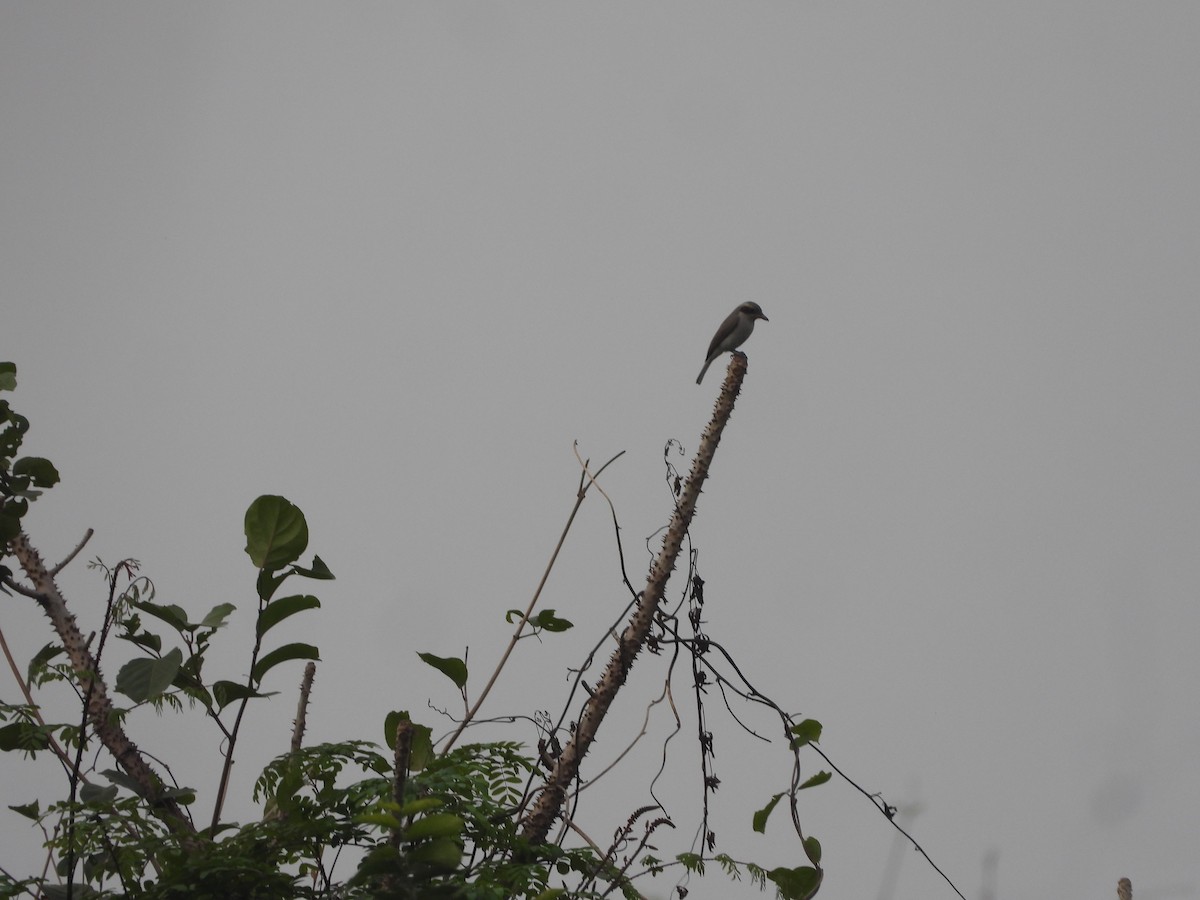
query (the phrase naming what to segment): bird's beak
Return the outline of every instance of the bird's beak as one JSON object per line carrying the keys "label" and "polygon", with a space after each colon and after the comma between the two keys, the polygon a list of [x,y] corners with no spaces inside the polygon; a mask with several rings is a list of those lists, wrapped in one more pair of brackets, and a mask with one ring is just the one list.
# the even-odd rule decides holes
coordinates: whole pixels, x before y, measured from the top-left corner
{"label": "bird's beak", "polygon": [[755,319],[760,319],[764,321],[769,321],[768,317],[763,314],[759,313],[755,315]]}

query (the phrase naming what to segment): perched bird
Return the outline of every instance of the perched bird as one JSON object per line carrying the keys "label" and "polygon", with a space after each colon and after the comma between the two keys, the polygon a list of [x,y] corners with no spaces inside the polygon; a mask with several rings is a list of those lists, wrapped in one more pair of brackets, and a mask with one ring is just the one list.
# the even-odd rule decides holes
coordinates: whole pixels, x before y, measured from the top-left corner
{"label": "perched bird", "polygon": [[700,384],[710,364],[719,356],[740,346],[751,335],[756,320],[769,321],[758,304],[754,302],[745,302],[738,307],[724,320],[711,341],[705,363],[696,381]]}

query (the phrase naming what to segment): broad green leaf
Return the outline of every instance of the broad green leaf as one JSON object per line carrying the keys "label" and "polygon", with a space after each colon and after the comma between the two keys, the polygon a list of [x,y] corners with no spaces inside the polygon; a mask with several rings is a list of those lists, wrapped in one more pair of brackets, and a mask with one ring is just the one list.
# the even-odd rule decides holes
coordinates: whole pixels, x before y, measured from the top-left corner
{"label": "broad green leaf", "polygon": [[199,624],[202,627],[215,629],[221,627],[229,615],[236,610],[236,605],[229,603],[224,603],[214,606]]}
{"label": "broad green leaf", "polygon": [[138,703],[153,699],[161,695],[172,683],[183,661],[182,652],[176,647],[160,658],[142,658],[133,660],[122,667],[117,676],[115,689]]}
{"label": "broad green leaf", "polygon": [[0,391],[14,391],[17,385],[16,372],[17,374],[17,368],[15,364],[11,362],[0,362]]}
{"label": "broad green leaf", "polygon": [[220,710],[231,703],[243,699],[267,696],[250,688],[247,685],[226,680],[219,680],[212,685],[212,697]]}
{"label": "broad green leaf", "polygon": [[457,869],[462,858],[463,849],[460,843],[453,839],[444,837],[435,839],[428,843],[411,848],[405,856],[408,861],[415,863],[423,863],[444,872],[449,872]]}
{"label": "broad green leaf", "polygon": [[434,758],[431,727],[423,725],[415,724],[409,763],[409,769],[414,772],[424,770]]}
{"label": "broad green leaf", "polygon": [[778,792],[772,798],[765,807],[755,812],[753,816],[753,830],[758,833],[765,833],[765,829],[767,821],[783,794]]}
{"label": "broad green leaf", "polygon": [[386,829],[393,830],[400,826],[400,820],[393,815],[387,813],[377,812],[372,813],[367,813],[355,816],[354,821],[359,824],[369,824],[379,826]]}
{"label": "broad green leaf", "polygon": [[118,790],[115,785],[101,786],[94,783],[83,783],[79,790],[79,796],[82,802],[103,805],[112,803],[117,798]]}
{"label": "broad green leaf", "polygon": [[57,470],[49,460],[38,457],[26,457],[16,461],[12,468],[12,475],[29,477],[35,486],[43,488],[51,488],[60,481],[60,476]]}
{"label": "broad green leaf", "polygon": [[422,797],[404,804],[396,813],[403,817],[408,817],[439,808],[445,805],[445,800],[437,797]]}
{"label": "broad green leaf", "polygon": [[465,821],[460,817],[451,813],[435,813],[416,820],[405,830],[404,839],[410,841],[432,838],[444,838],[453,837],[461,834],[465,827]]}
{"label": "broad green leaf", "polygon": [[465,662],[458,658],[444,658],[428,653],[417,653],[425,663],[433,667],[447,676],[461,689],[466,685],[468,677],[468,671]]}
{"label": "broad green leaf", "polygon": [[20,519],[28,512],[28,501],[23,499],[6,499],[0,506],[0,540],[7,541],[17,536],[21,529]]}
{"label": "broad green leaf", "polygon": [[821,883],[821,875],[816,869],[806,866],[791,869],[781,868],[772,869],[767,874],[768,879],[775,884],[784,900],[807,900],[815,894]]}
{"label": "broad green leaf", "polygon": [[30,803],[19,805],[10,805],[8,808],[27,818],[37,821],[40,817],[40,802],[36,800]]}
{"label": "broad green leaf", "polygon": [[305,516],[297,507],[281,496],[265,495],[256,499],[247,510],[244,525],[247,542],[246,551],[256,567],[270,571],[276,571],[294,562],[307,548],[308,532]]}
{"label": "broad green leaf", "polygon": [[283,646],[263,656],[254,667],[252,677],[255,683],[260,683],[265,674],[272,668],[283,662],[296,659],[313,660],[319,660],[319,652],[317,647],[308,644],[298,643],[292,643]]}
{"label": "broad green leaf", "polygon": [[177,687],[181,689],[185,695],[199,703],[208,711],[213,707],[214,701],[212,696],[200,680],[181,669],[179,674],[173,683]]}
{"label": "broad green leaf", "polygon": [[124,787],[139,796],[144,796],[141,784],[138,781],[122,771],[111,769],[101,771],[101,774],[114,784]]}
{"label": "broad green leaf", "polygon": [[336,578],[319,556],[314,556],[313,566],[307,569],[299,566],[293,567],[296,573],[305,577],[318,580],[332,580]]}
{"label": "broad green leaf", "polygon": [[35,672],[43,667],[60,654],[65,652],[61,645],[51,644],[47,644],[32,658],[28,666],[27,675],[28,680],[33,681]]}
{"label": "broad green leaf", "polygon": [[160,793],[160,797],[175,799],[182,805],[187,806],[195,802],[196,798],[195,789],[188,787],[180,787],[178,788],[166,788]]}
{"label": "broad green leaf", "polygon": [[375,847],[365,854],[355,874],[350,881],[351,884],[363,884],[374,878],[395,873],[399,867],[403,865],[399,850],[386,843]]}
{"label": "broad green leaf", "polygon": [[137,634],[121,636],[122,638],[138,646],[148,650],[156,654],[160,653],[162,648],[162,640],[160,636],[147,631],[143,631]]}
{"label": "broad green leaf", "polygon": [[807,856],[814,865],[820,865],[822,850],[820,843],[817,838],[811,836],[804,839],[803,843]]}
{"label": "broad green leaf", "polygon": [[393,711],[386,716],[384,725],[385,735],[385,741],[390,750],[395,750],[397,726],[401,721],[413,724],[410,748],[409,771],[419,771],[425,768],[433,757],[431,730],[428,726],[412,723],[408,711]]}
{"label": "broad green leaf", "polygon": [[256,582],[256,587],[259,598],[265,602],[269,602],[281,584],[295,573],[292,567],[280,573],[275,573],[266,569],[260,570]]}
{"label": "broad green leaf", "polygon": [[547,609],[540,612],[532,621],[535,626],[549,632],[554,633],[563,632],[573,627],[573,623],[567,620],[556,617],[554,609]]}
{"label": "broad green leaf", "polygon": [[165,622],[179,632],[184,632],[190,629],[186,611],[176,605],[162,605],[147,601],[131,600],[131,606]]}
{"label": "broad green leaf", "polygon": [[804,789],[820,785],[829,781],[832,776],[830,772],[822,771],[807,779],[804,783],[800,785],[798,789]]}
{"label": "broad green leaf", "polygon": [[385,741],[389,749],[395,751],[396,741],[396,732],[397,726],[401,721],[406,722],[411,721],[408,711],[392,711],[386,715],[384,725],[385,737]]}
{"label": "broad green leaf", "polygon": [[31,753],[48,748],[50,743],[48,734],[36,723],[19,721],[0,727],[0,751],[20,751],[24,753]]}
{"label": "broad green leaf", "polygon": [[823,726],[817,721],[812,719],[806,719],[790,728],[793,738],[792,745],[793,749],[799,748],[811,743],[819,742]]}
{"label": "broad green leaf", "polygon": [[293,595],[270,602],[263,611],[259,614],[256,627],[259,638],[285,618],[307,609],[319,608],[321,604],[317,597],[309,595]]}

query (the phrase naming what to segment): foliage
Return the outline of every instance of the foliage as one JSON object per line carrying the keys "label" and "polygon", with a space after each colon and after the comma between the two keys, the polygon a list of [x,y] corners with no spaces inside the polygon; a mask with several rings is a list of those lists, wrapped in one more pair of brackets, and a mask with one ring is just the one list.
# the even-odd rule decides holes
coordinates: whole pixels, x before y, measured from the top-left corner
{"label": "foliage", "polygon": [[[635,809],[608,849],[558,840],[529,842],[520,822],[570,726],[542,726],[545,736],[535,755],[511,740],[453,746],[486,695],[486,690],[439,754],[429,729],[400,710],[385,715],[382,744],[357,739],[303,746],[307,690],[320,650],[307,642],[272,644],[277,624],[322,606],[315,594],[281,590],[295,579],[322,581],[335,577],[319,556],[301,566],[309,541],[309,526],[301,510],[281,496],[266,495],[251,503],[245,515],[246,552],[256,571],[250,596],[256,611],[242,678],[210,673],[210,653],[216,642],[237,637],[225,632],[236,605],[222,602],[198,616],[176,604],[160,603],[136,560],[92,564],[108,594],[94,644],[72,656],[64,634],[34,653],[25,673],[15,671],[26,702],[0,704],[0,750],[28,757],[51,753],[67,773],[64,796],[44,806],[36,801],[9,808],[43,830],[49,871],[20,879],[0,869],[0,897],[243,898],[376,897],[472,900],[639,897],[634,880],[667,872],[703,876],[706,861],[786,898],[811,897],[820,885],[820,843],[801,834],[801,850],[811,865],[770,869],[721,854],[682,853],[663,861],[650,841],[660,829],[675,827],[656,804]],[[197,791],[168,779],[152,791],[130,772],[129,757],[142,755],[137,746],[104,744],[117,761],[104,764],[90,686],[103,681],[101,660],[110,636],[133,654],[116,672],[110,687],[125,705],[106,708],[104,721],[122,723],[139,707],[178,710],[216,728],[220,736],[220,786],[203,821]],[[223,818],[230,773],[248,706],[272,695],[276,670],[298,660],[308,663],[292,747],[265,766],[251,794],[263,811],[261,819],[240,824]],[[30,503],[60,478],[49,460],[16,456],[29,422],[0,400],[0,552],[21,534]],[[704,658],[715,645],[702,635],[681,637],[674,617],[666,617],[651,650],[671,642],[692,654],[698,704],[713,667]],[[33,693],[62,687],[74,688],[82,709],[71,721],[47,722]],[[563,633],[573,626],[551,609],[536,612],[507,611],[518,636]],[[463,659],[420,653],[420,659],[448,677],[466,701],[469,672]],[[793,783],[756,814],[752,827],[761,832],[781,799],[794,806],[797,791],[828,779],[825,772],[800,783],[798,758]],[[772,704],[781,717],[790,753],[819,740],[820,724],[809,720],[797,723]],[[0,567],[0,586],[45,603],[48,597],[16,580],[12,568]],[[16,366],[0,362],[0,392],[15,387]],[[161,814],[168,801],[186,811],[185,828]],[[706,775],[705,796],[720,782]],[[706,805],[703,833],[711,849]],[[711,734],[701,746],[710,755]]]}

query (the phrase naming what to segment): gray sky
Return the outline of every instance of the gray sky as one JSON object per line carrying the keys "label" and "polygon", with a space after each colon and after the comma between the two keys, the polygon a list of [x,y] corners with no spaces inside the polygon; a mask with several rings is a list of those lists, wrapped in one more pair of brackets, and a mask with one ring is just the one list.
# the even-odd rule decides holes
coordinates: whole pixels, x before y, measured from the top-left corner
{"label": "gray sky", "polygon": [[[322,654],[310,738],[378,737],[385,712],[403,707],[437,726],[426,701],[453,707],[449,686],[414,653],[469,654],[478,688],[510,634],[502,613],[527,601],[569,510],[577,476],[571,441],[595,460],[628,451],[604,479],[621,517],[632,577],[644,573],[644,541],[670,514],[660,450],[673,437],[693,453],[725,364],[694,385],[711,332],[736,303],[754,298],[771,318],[749,341],[750,373],[692,529],[708,585],[707,632],[729,647],[764,694],[825,724],[824,750],[865,786],[912,813],[911,831],[968,896],[978,897],[985,854],[998,852],[997,898],[1106,898],[1125,874],[1141,900],[1200,896],[1197,653],[1200,282],[1200,6],[1093,3],[129,5],[5,4],[0,10],[0,356],[20,366],[14,405],[34,422],[25,450],[53,458],[65,481],[34,508],[26,527],[49,559],[61,557],[90,525],[98,530],[85,556],[140,558],[163,600],[201,613],[220,601],[240,604],[223,662],[237,678],[253,603],[253,571],[242,550],[241,514],[258,493],[284,493],[308,514],[312,544],[339,578],[316,587],[325,604],[279,639],[318,639]],[[559,708],[567,672],[624,604],[607,508],[588,502],[543,600],[580,628],[522,648],[490,714]],[[718,849],[778,866],[801,861],[782,819],[763,837],[749,834],[749,814],[787,784],[786,752],[743,739],[715,706]],[[842,781],[806,795],[803,822],[825,845],[826,898],[875,897],[894,836],[887,823]],[[196,720],[144,716],[132,728],[211,804],[218,736]],[[256,711],[237,788],[285,746],[300,666],[271,675],[283,696]],[[643,800],[660,744],[647,744],[607,786],[588,823],[602,840]],[[661,660],[644,659],[583,773],[618,753],[662,679]],[[686,849],[695,826],[696,750],[683,736],[673,744],[675,835],[659,842],[666,854]],[[50,638],[43,616],[16,597],[5,601],[4,632],[25,659]],[[0,822],[1,865],[28,872],[37,837],[13,815]],[[933,871],[906,852],[895,898],[950,897]],[[82,620],[95,622],[100,582],[78,562],[60,579]],[[1,758],[7,804],[33,800],[42,766]],[[715,875],[690,885],[692,899],[760,896]],[[473,732],[478,740],[534,734],[497,728]]]}

